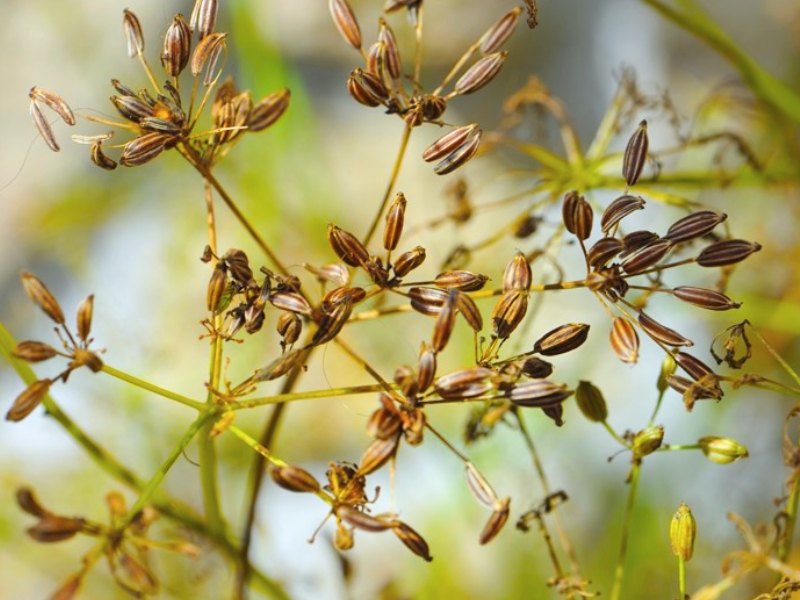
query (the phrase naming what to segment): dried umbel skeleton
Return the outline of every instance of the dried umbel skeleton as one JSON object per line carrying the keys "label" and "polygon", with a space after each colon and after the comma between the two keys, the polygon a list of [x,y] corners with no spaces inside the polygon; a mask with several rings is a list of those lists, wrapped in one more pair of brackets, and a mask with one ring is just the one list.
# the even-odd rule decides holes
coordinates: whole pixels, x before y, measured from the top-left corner
{"label": "dried umbel skeleton", "polygon": [[[326,504],[335,523],[334,546],[343,552],[355,545],[354,531],[391,532],[416,555],[429,562],[432,553],[424,537],[393,512],[373,514],[379,494],[369,497],[367,477],[382,468],[394,469],[402,445],[416,447],[432,439],[442,442],[464,465],[469,492],[491,513],[476,540],[485,545],[501,532],[511,513],[511,497],[498,495],[480,469],[437,429],[428,405],[471,403],[475,408],[463,434],[467,445],[493,433],[500,423],[514,424],[532,445],[522,414],[535,411],[562,427],[565,402],[573,396],[584,417],[607,426],[608,405],[600,389],[589,381],[566,383],[550,379],[560,357],[578,350],[596,330],[581,322],[538,324],[542,332],[526,352],[507,351],[526,334],[532,297],[557,290],[575,290],[595,298],[609,318],[608,336],[611,353],[624,363],[637,363],[642,335],[663,349],[665,360],[659,380],[659,401],[668,387],[680,392],[688,409],[698,400],[723,398],[722,384],[741,385],[684,350],[695,342],[644,310],[650,297],[659,293],[706,310],[727,311],[740,306],[723,292],[732,267],[760,249],[759,244],[730,237],[726,214],[708,209],[691,210],[662,233],[625,228],[632,216],[647,209],[647,162],[651,152],[646,120],[633,130],[623,156],[616,156],[621,194],[603,208],[590,189],[570,189],[569,162],[539,153],[558,176],[539,202],[516,217],[504,233],[522,247],[486,273],[468,269],[474,248],[457,245],[444,265],[430,269],[425,246],[407,244],[403,234],[414,217],[414,199],[393,190],[411,132],[425,123],[450,128],[422,153],[438,175],[446,175],[465,165],[480,149],[484,134],[477,123],[458,126],[443,121],[450,100],[479,91],[497,77],[510,54],[501,48],[513,33],[524,8],[518,6],[499,18],[456,62],[444,79],[429,93],[421,84],[422,1],[390,1],[378,23],[378,40],[366,49],[356,15],[345,0],[328,1],[333,21],[347,44],[361,53],[365,66],[353,69],[345,86],[352,97],[367,107],[380,107],[403,120],[404,134],[391,180],[367,235],[358,236],[344,223],[329,223],[325,234],[331,253],[324,261],[308,260],[301,275],[290,274],[274,250],[261,238],[211,171],[245,133],[265,130],[288,110],[290,91],[278,91],[257,102],[221,74],[229,36],[215,30],[217,2],[198,0],[188,23],[177,14],[165,32],[160,60],[168,79],[159,84],[144,55],[144,37],[136,15],[126,10],[122,21],[130,55],[141,61],[152,87],[136,92],[114,79],[111,101],[123,122],[74,113],[58,95],[40,88],[31,88],[31,118],[50,149],[60,150],[54,131],[42,112],[46,107],[71,126],[81,117],[134,135],[121,145],[113,145],[114,132],[72,138],[91,147],[91,160],[101,168],[138,167],[175,148],[207,183],[207,202],[215,191],[263,252],[269,264],[260,266],[238,247],[219,252],[214,225],[201,259],[210,269],[203,324],[213,355],[207,402],[167,395],[200,413],[178,447],[182,451],[195,436],[208,446],[220,435],[233,435],[254,451],[255,477],[248,520],[240,544],[230,544],[221,515],[208,514],[205,521],[175,510],[167,514],[195,528],[237,559],[239,598],[248,584],[277,585],[250,564],[248,555],[255,503],[264,470],[285,491],[313,495]],[[270,444],[286,400],[334,395],[332,391],[294,392],[294,386],[319,346],[337,345],[375,384],[344,389],[340,394],[377,393],[378,405],[365,423],[369,441],[357,463],[332,459],[323,485],[312,473],[275,455]],[[159,483],[181,452],[173,453],[130,511],[111,495],[112,525],[108,528],[81,518],[57,517],[38,507],[29,489],[19,490],[19,504],[41,521],[28,532],[38,541],[60,541],[82,533],[99,539],[119,586],[137,597],[156,593],[159,581],[146,561],[144,537]],[[38,278],[24,272],[22,280],[29,297],[60,327],[64,351],[34,340],[17,344],[13,356],[33,364],[62,355],[71,361],[57,377],[33,381],[11,406],[7,419],[22,420],[47,398],[52,384],[80,366],[124,378],[89,349],[93,295],[78,308],[76,342],[55,299]],[[428,320],[430,335],[421,340],[416,364],[373,364],[354,351],[346,341],[350,324],[397,314]],[[226,381],[221,368],[224,345],[270,332],[270,358],[239,382]],[[565,239],[577,241],[586,270],[574,279],[553,278],[542,265],[550,247]],[[631,481],[647,456],[663,448],[664,427],[653,424],[617,437],[631,455]],[[706,436],[697,443],[709,459],[723,464],[747,457],[747,449],[729,438]],[[234,424],[237,411],[270,404],[276,408],[261,440],[254,439]],[[474,360],[456,369],[439,369],[456,330],[472,332]],[[516,527],[526,530],[534,519],[552,545],[544,519],[568,498],[565,492],[547,489],[544,502],[521,517]],[[666,282],[690,265],[723,270],[716,290]],[[388,20],[399,11],[407,12],[417,43],[413,61],[404,58]],[[529,104],[542,104],[561,120],[560,106],[534,81],[509,102],[510,112]],[[557,567],[552,585],[567,597],[591,594],[574,561],[571,573]],[[462,224],[475,217],[467,185],[461,180],[453,188],[454,208],[444,221]],[[73,598],[92,562],[65,581],[60,597]],[[253,400],[253,391],[270,381],[281,381],[282,393]],[[511,143],[500,130],[485,150]],[[206,108],[214,128],[196,131]],[[575,150],[569,127],[563,126],[567,155]],[[536,3],[527,2],[528,24],[536,25]],[[175,541],[174,548],[193,554],[194,547]],[[192,78],[189,95],[181,85],[181,76]],[[550,229],[545,244],[533,240]],[[108,149],[122,150],[115,160]]]}

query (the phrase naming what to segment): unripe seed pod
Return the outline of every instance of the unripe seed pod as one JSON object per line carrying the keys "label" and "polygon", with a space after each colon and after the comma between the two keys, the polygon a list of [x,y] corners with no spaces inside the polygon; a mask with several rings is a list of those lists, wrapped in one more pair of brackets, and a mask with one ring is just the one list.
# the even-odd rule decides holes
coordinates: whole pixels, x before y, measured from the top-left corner
{"label": "unripe seed pod", "polygon": [[696,521],[689,508],[686,504],[681,503],[677,511],[671,520],[669,533],[672,551],[676,556],[685,561],[689,561],[692,558],[697,529]]}
{"label": "unripe seed pod", "polygon": [[635,435],[632,446],[634,460],[638,460],[656,451],[661,445],[663,441],[664,431],[663,425],[657,426],[650,426],[639,432]]}
{"label": "unripe seed pod", "polygon": [[582,414],[589,420],[595,422],[605,422],[608,416],[608,409],[602,392],[590,382],[586,381],[580,381],[576,389],[575,394],[576,402]]}
{"label": "unripe seed pod", "polygon": [[638,181],[646,161],[648,149],[647,121],[643,120],[628,142],[623,158],[623,167],[622,171],[623,177],[628,185],[632,186]]}
{"label": "unripe seed pod", "polygon": [[732,439],[715,436],[706,436],[697,441],[704,455],[711,461],[720,464],[728,464],[749,456],[747,448]]}

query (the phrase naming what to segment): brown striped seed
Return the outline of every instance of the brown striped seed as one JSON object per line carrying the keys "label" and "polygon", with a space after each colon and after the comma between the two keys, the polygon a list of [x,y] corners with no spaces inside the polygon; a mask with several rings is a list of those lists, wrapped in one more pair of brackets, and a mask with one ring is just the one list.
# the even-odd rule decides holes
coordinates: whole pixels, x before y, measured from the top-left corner
{"label": "brown striped seed", "polygon": [[117,166],[117,162],[106,155],[102,150],[102,144],[98,142],[93,144],[90,150],[90,158],[95,165],[106,170],[114,170]]}
{"label": "brown striped seed", "polygon": [[44,361],[58,355],[58,351],[46,343],[35,341],[25,341],[17,343],[11,354],[15,357],[32,363]]}
{"label": "brown striped seed", "polygon": [[371,516],[364,512],[348,505],[343,504],[336,507],[335,512],[338,517],[353,527],[364,531],[377,532],[384,531],[393,527],[396,522],[393,520],[383,519]]}
{"label": "brown striped seed", "polygon": [[245,252],[239,249],[228,249],[221,258],[230,271],[232,278],[240,283],[246,285],[253,281],[253,274],[249,264],[249,260]]}
{"label": "brown striped seed", "polygon": [[269,295],[269,300],[272,305],[280,310],[291,312],[306,316],[311,316],[313,311],[309,303],[301,294],[294,292],[277,292]]}
{"label": "brown striped seed", "polygon": [[724,294],[716,291],[702,288],[687,286],[679,286],[672,290],[673,296],[685,302],[710,310],[721,311],[740,308],[741,304],[733,301]]}
{"label": "brown striped seed", "polygon": [[24,270],[20,275],[23,288],[29,298],[33,303],[41,308],[49,318],[53,320],[56,324],[63,325],[65,321],[62,309],[54,297],[42,281],[32,274]]}
{"label": "brown striped seed", "polygon": [[571,396],[574,392],[566,387],[566,385],[552,382],[545,380],[534,380],[515,385],[505,392],[505,396],[515,404],[519,406],[528,407],[536,407],[540,408],[551,407],[559,404]]}
{"label": "brown striped seed", "polygon": [[656,233],[644,230],[638,230],[625,235],[622,239],[624,250],[620,256],[624,257],[638,250],[655,242],[660,237]]}
{"label": "brown striped seed", "polygon": [[440,137],[423,152],[422,157],[426,162],[432,162],[440,159],[454,152],[466,143],[475,131],[479,131],[477,123],[473,123],[468,125],[457,128]]}
{"label": "brown striped seed", "polygon": [[418,393],[423,393],[432,385],[437,369],[437,361],[436,354],[431,346],[426,342],[422,342],[419,355],[417,370],[417,379],[416,381]]}
{"label": "brown striped seed", "polygon": [[504,526],[508,519],[510,510],[510,497],[505,497],[497,501],[495,508],[483,529],[479,537],[479,544],[485,545],[495,538]]}
{"label": "brown striped seed", "polygon": [[662,238],[638,250],[621,261],[621,267],[629,275],[640,273],[655,265],[665,257],[667,253],[671,250],[674,244],[671,240]]}
{"label": "brown striped seed", "polygon": [[623,158],[623,164],[622,175],[629,187],[634,185],[639,179],[647,158],[648,147],[647,122],[643,119],[630,139],[626,147]]}
{"label": "brown striped seed", "polygon": [[681,335],[677,332],[659,323],[641,311],[638,317],[639,324],[648,335],[655,340],[667,346],[694,346],[693,342]]}
{"label": "brown striped seed", "polygon": [[551,375],[553,371],[553,366],[552,364],[537,357],[531,357],[524,360],[522,363],[520,373],[528,377],[534,379],[544,379]]}
{"label": "brown striped seed", "polygon": [[346,0],[329,0],[329,8],[334,22],[341,35],[349,45],[356,49],[361,49],[362,43],[360,28],[353,12]]}
{"label": "brown striped seed", "polygon": [[637,363],[639,354],[639,338],[633,324],[626,317],[616,317],[613,322],[609,340],[613,351],[622,362],[629,363]]}
{"label": "brown striped seed", "polygon": [[353,307],[353,302],[351,298],[347,297],[337,304],[333,305],[330,310],[324,313],[318,324],[318,329],[314,334],[312,340],[312,345],[321,345],[330,341],[336,337],[349,318]]}
{"label": "brown striped seed", "polygon": [[480,39],[480,51],[484,54],[489,54],[495,52],[507,41],[514,32],[517,26],[519,16],[522,11],[522,7],[516,7],[506,14],[486,31]]}
{"label": "brown striped seed", "polygon": [[283,89],[272,93],[262,99],[254,106],[247,119],[246,123],[248,131],[253,132],[261,131],[269,127],[277,121],[288,109],[291,97],[290,91],[287,87]]}
{"label": "brown striped seed", "polygon": [[288,346],[293,345],[299,338],[302,328],[302,322],[298,316],[294,313],[284,312],[278,318],[276,322],[276,331],[282,338],[281,344],[284,349]]}
{"label": "brown striped seed", "polygon": [[530,265],[525,255],[518,250],[515,255],[506,266],[503,277],[503,292],[516,291],[520,291],[529,292],[532,282],[532,274]]}
{"label": "brown striped seed", "polygon": [[418,409],[405,413],[401,413],[403,424],[403,431],[405,442],[412,446],[420,445],[423,441],[423,437],[426,421],[425,413]]}
{"label": "brown striped seed", "polygon": [[443,398],[470,398],[482,396],[491,390],[495,387],[491,380],[493,373],[490,369],[482,367],[471,367],[473,368],[462,369],[439,377],[434,384],[434,388],[439,395]]}
{"label": "brown striped seed", "polygon": [[29,111],[36,128],[50,149],[55,152],[60,151],[60,147],[50,124],[45,117],[36,101],[32,100],[29,107]]}
{"label": "brown striped seed", "polygon": [[437,164],[434,168],[434,172],[438,175],[444,175],[452,172],[467,163],[477,152],[481,143],[482,130],[478,129],[463,144]]}
{"label": "brown striped seed", "polygon": [[392,30],[383,18],[379,18],[379,31],[378,40],[385,45],[384,62],[385,67],[391,78],[396,80],[400,78],[402,74],[402,63],[395,36]]}
{"label": "brown striped seed", "polygon": [[36,408],[47,394],[53,382],[51,379],[37,380],[31,384],[21,393],[17,396],[7,414],[5,419],[14,422],[22,420]]}
{"label": "brown striped seed", "polygon": [[426,257],[426,252],[424,248],[420,246],[418,246],[413,249],[398,256],[395,260],[392,266],[396,276],[399,278],[403,277],[423,263]]}
{"label": "brown striped seed", "polygon": [[382,81],[387,81],[391,78],[386,71],[385,63],[386,59],[386,43],[379,41],[371,45],[367,53],[366,62],[367,71],[375,76]]}
{"label": "brown striped seed", "polygon": [[304,354],[301,350],[295,350],[283,354],[265,367],[256,371],[253,376],[254,382],[268,381],[276,379],[282,376],[301,364]]}
{"label": "brown striped seed", "polygon": [[507,339],[520,323],[526,314],[528,306],[528,300],[527,293],[516,290],[512,290],[503,294],[495,306],[492,313],[492,322],[494,335],[500,339]]}
{"label": "brown striped seed", "polygon": [[508,56],[508,51],[490,53],[479,60],[462,75],[457,81],[454,87],[454,91],[458,94],[469,94],[477,91],[489,83],[500,71]]}
{"label": "brown striped seed", "polygon": [[450,290],[447,299],[438,316],[433,332],[431,344],[435,352],[441,352],[446,346],[454,329],[456,312],[455,303],[456,294],[458,294],[458,290]]}
{"label": "brown striped seed", "polygon": [[601,225],[602,231],[606,234],[625,217],[637,210],[643,210],[646,201],[641,197],[629,195],[625,195],[613,200],[604,211],[601,220]]}
{"label": "brown striped seed", "polygon": [[144,48],[144,40],[140,22],[134,13],[125,8],[123,19],[123,29],[127,42],[128,53],[129,57],[134,57],[143,52]]}
{"label": "brown striped seed", "polygon": [[28,514],[40,518],[46,517],[52,514],[41,505],[35,495],[32,489],[27,487],[22,487],[16,491],[16,500],[22,510]]}
{"label": "brown striped seed", "polygon": [[439,273],[434,280],[434,284],[438,287],[445,289],[457,289],[463,291],[476,291],[482,289],[489,278],[484,275],[464,270],[452,270]]}
{"label": "brown striped seed", "polygon": [[724,213],[719,213],[709,210],[697,211],[678,220],[668,229],[667,233],[664,237],[671,240],[676,243],[699,238],[709,233],[719,224],[725,221],[728,216]]}
{"label": "brown striped seed", "polygon": [[[196,77],[201,74],[208,63],[206,80],[214,70],[217,58],[221,49],[225,47],[227,34],[223,33],[211,33],[203,38],[197,45],[192,54],[190,61],[190,70],[192,75]],[[204,85],[209,85],[204,80]]]}
{"label": "brown striped seed", "polygon": [[667,386],[683,395],[689,410],[691,410],[694,400],[709,399],[714,399],[718,400],[722,398],[722,390],[717,386],[710,387],[693,381],[692,379],[673,374],[666,378]]}
{"label": "brown striped seed", "polygon": [[150,132],[137,137],[125,144],[124,149],[119,161],[123,166],[130,167],[139,166],[152,160],[165,150],[168,143],[173,141],[173,136],[159,132]]}
{"label": "brown striped seed", "polygon": [[348,91],[353,98],[358,102],[363,105],[371,107],[375,107],[385,103],[389,98],[389,91],[378,76],[362,69],[356,68],[351,73],[348,78],[347,85]]}
{"label": "brown striped seed", "polygon": [[603,268],[624,249],[624,242],[614,237],[603,237],[592,245],[587,254],[587,260],[590,267],[597,269]]}
{"label": "brown striped seed", "polygon": [[329,224],[327,230],[327,238],[329,243],[336,254],[342,261],[351,266],[360,266],[365,264],[370,260],[370,256],[368,252],[361,242],[351,233],[346,231],[335,225]]}
{"label": "brown striped seed", "polygon": [[561,325],[547,333],[534,343],[533,351],[544,356],[552,356],[562,354],[573,350],[579,347],[586,341],[590,327],[588,324],[573,324]]}
{"label": "brown striped seed", "polygon": [[191,14],[189,26],[191,30],[198,33],[200,41],[202,40],[213,32],[215,27],[218,10],[218,0],[196,0],[193,10]]}
{"label": "brown striped seed", "polygon": [[207,310],[213,313],[219,314],[225,307],[230,298],[223,304],[223,300],[228,286],[227,277],[227,268],[224,262],[220,261],[215,266],[212,272],[207,289]]}
{"label": "brown striped seed", "polygon": [[562,216],[566,229],[580,240],[586,240],[591,234],[593,219],[593,212],[591,207],[586,200],[575,191],[571,191],[565,195],[562,207]]}
{"label": "brown striped seed", "polygon": [[695,381],[700,381],[706,376],[714,374],[712,369],[706,364],[690,354],[683,352],[679,352],[674,355],[675,362]]}
{"label": "brown striped seed", "polygon": [[63,517],[54,515],[47,515],[40,520],[35,526],[27,529],[27,533],[37,542],[48,543],[63,541],[73,537],[84,528],[85,524],[84,520],[80,518]]}
{"label": "brown striped seed", "polygon": [[468,486],[473,495],[480,504],[486,508],[491,509],[495,507],[499,499],[487,479],[480,472],[470,460],[465,463],[466,470],[466,474]]}
{"label": "brown striped seed", "polygon": [[576,402],[581,413],[589,420],[595,422],[602,422],[606,421],[608,414],[607,404],[601,391],[589,381],[580,381],[577,387],[575,394]]}
{"label": "brown striped seed", "polygon": [[362,288],[356,287],[341,286],[331,290],[323,297],[322,305],[335,304],[348,300],[357,303],[364,299],[366,295],[366,291]]}
{"label": "brown striped seed", "polygon": [[751,254],[760,250],[762,246],[757,243],[739,239],[730,239],[714,243],[703,249],[696,260],[697,264],[704,267],[715,267],[728,266],[739,262],[745,259]]}
{"label": "brown striped seed", "polygon": [[358,471],[359,475],[368,475],[384,466],[391,458],[395,456],[399,446],[399,430],[400,422],[397,420],[398,431],[393,436],[385,439],[381,438],[374,439],[365,450],[360,459]]}
{"label": "brown striped seed", "polygon": [[92,324],[94,295],[91,294],[80,304],[77,310],[77,333],[79,338],[84,342],[88,342]]}
{"label": "brown striped seed", "polygon": [[415,554],[421,557],[427,562],[434,560],[430,554],[428,544],[419,534],[406,524],[398,520],[393,527],[393,531],[402,542]]}
{"label": "brown striped seed", "polygon": [[398,193],[389,208],[386,215],[383,239],[383,245],[386,250],[394,250],[399,242],[402,234],[407,201],[403,193]]}
{"label": "brown striped seed", "polygon": [[312,493],[320,490],[320,484],[312,474],[301,468],[293,466],[275,466],[270,469],[270,474],[274,482],[281,487],[290,491],[304,493]]}
{"label": "brown striped seed", "polygon": [[167,74],[173,77],[178,77],[189,62],[191,51],[191,30],[182,15],[178,14],[174,18],[165,35],[163,49],[161,56],[161,62]]}
{"label": "brown striped seed", "polygon": [[456,309],[464,318],[468,324],[476,333],[483,329],[483,321],[482,316],[473,299],[467,295],[457,290],[453,289],[450,294],[455,294],[455,299],[454,304]]}
{"label": "brown striped seed", "polygon": [[409,289],[409,296],[412,309],[425,315],[430,316],[438,316],[441,312],[448,298],[448,292],[439,289],[427,288],[413,287]]}
{"label": "brown striped seed", "polygon": [[151,106],[136,96],[111,96],[110,99],[113,104],[122,117],[130,121],[137,123],[143,119],[153,116],[153,110]]}
{"label": "brown striped seed", "polygon": [[[398,410],[394,405],[393,401],[385,394],[381,393],[379,397],[382,407],[376,410],[371,414],[366,427],[367,433],[372,437],[383,440],[388,440],[397,437],[402,426],[402,422]],[[399,373],[395,373],[395,382],[398,382],[398,378]],[[411,373],[409,378],[414,377]]]}
{"label": "brown striped seed", "polygon": [[74,126],[76,122],[72,111],[63,99],[55,93],[36,87],[32,87],[29,92],[29,96],[32,100],[44,102],[49,108],[55,112],[70,126]]}

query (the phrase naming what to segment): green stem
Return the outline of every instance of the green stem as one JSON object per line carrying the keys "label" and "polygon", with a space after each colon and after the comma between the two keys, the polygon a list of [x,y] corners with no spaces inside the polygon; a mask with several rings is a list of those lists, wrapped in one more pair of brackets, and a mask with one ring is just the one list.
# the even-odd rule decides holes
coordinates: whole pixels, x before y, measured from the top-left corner
{"label": "green stem", "polygon": [[800,478],[794,476],[790,495],[785,510],[786,519],[783,532],[779,540],[778,549],[778,559],[782,562],[786,562],[792,550],[794,538],[794,533],[796,526],[798,514],[798,508],[800,505]]}
{"label": "green stem", "polygon": [[684,600],[686,597],[686,560],[682,557],[678,557],[678,566],[679,588],[679,599]]}
{"label": "green stem", "polygon": [[234,411],[259,407],[262,406],[280,404],[297,401],[337,397],[379,392],[384,390],[384,386],[375,384],[371,385],[355,386],[279,394],[271,396],[246,400],[241,401],[229,404],[227,408]]}
{"label": "green stem", "polygon": [[620,600],[622,585],[625,569],[625,562],[627,553],[628,539],[633,510],[636,498],[640,476],[641,465],[635,462],[632,466],[631,471],[628,496],[626,506],[622,528],[620,548],[617,563],[615,567],[613,585],[610,600]]}
{"label": "green stem", "polygon": [[135,386],[158,395],[194,409],[200,411],[204,410],[205,406],[204,404],[166,389],[160,387],[114,368],[104,363],[102,371],[107,374]]}

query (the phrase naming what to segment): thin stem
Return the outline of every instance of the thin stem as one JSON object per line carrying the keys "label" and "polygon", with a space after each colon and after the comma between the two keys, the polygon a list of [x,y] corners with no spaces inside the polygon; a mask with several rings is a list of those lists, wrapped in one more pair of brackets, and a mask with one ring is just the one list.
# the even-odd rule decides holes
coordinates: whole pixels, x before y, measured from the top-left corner
{"label": "thin stem", "polygon": [[389,182],[378,210],[363,241],[364,247],[368,245],[376,230],[396,184],[408,145],[412,129],[410,125],[406,124],[403,133],[399,149],[395,161]]}
{"label": "thin stem", "polygon": [[203,411],[206,406],[202,403],[194,400],[158,386],[112,367],[107,364],[104,364],[102,371],[107,374],[137,387],[153,393],[199,411]]}
{"label": "thin stem", "polygon": [[678,556],[678,567],[679,589],[679,599],[684,600],[686,597],[686,561],[682,556]]}
{"label": "thin stem", "polygon": [[794,539],[794,532],[796,527],[798,515],[798,508],[800,505],[800,478],[795,475],[792,480],[791,492],[784,512],[786,516],[784,525],[784,529],[778,543],[778,559],[782,562],[786,562],[792,550]]}
{"label": "thin stem", "polygon": [[629,490],[623,522],[620,547],[617,563],[615,567],[613,585],[610,600],[619,600],[621,596],[622,582],[624,577],[629,533],[631,520],[636,498],[640,476],[641,466],[637,462],[632,465]]}
{"label": "thin stem", "polygon": [[355,386],[288,393],[242,401],[229,404],[226,408],[230,410],[240,410],[254,408],[261,406],[280,404],[291,402],[324,398],[329,398],[379,392],[385,389],[383,385],[364,385],[362,386]]}

